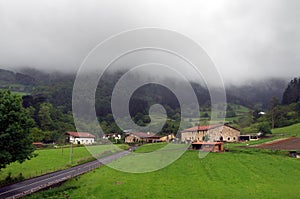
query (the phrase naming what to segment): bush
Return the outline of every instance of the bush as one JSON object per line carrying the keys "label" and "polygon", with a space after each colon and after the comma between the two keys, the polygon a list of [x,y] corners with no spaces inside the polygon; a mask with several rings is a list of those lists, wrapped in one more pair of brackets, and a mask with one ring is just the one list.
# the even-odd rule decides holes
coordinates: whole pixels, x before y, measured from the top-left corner
{"label": "bush", "polygon": [[262,132],[263,134],[264,137],[266,134],[272,134],[271,129],[271,127],[269,123],[265,122],[258,124],[258,131]]}

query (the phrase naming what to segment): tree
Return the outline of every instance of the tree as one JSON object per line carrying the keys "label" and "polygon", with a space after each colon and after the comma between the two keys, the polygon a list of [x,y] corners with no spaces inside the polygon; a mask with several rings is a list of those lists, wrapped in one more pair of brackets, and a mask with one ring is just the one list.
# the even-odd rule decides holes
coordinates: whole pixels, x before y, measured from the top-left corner
{"label": "tree", "polygon": [[229,118],[236,117],[236,115],[235,111],[231,110],[232,111],[227,111],[226,114],[226,118]]}
{"label": "tree", "polygon": [[29,135],[29,131],[33,124],[34,123],[29,114],[27,110],[22,107],[22,100],[19,95],[13,94],[10,91],[6,90],[4,91],[0,91],[0,169],[13,162],[17,161],[21,163],[27,159],[30,159],[33,155],[34,148],[31,140]]}
{"label": "tree", "polygon": [[300,100],[300,78],[293,78],[295,79],[291,80],[284,92],[282,98],[282,104],[286,105],[289,104],[297,102]]}
{"label": "tree", "polygon": [[296,105],[295,110],[300,118],[300,100]]}
{"label": "tree", "polygon": [[275,126],[275,119],[278,113],[278,106],[279,102],[277,98],[278,97],[272,97],[272,98],[269,103],[270,110],[271,114],[272,124],[272,128],[276,127]]}
{"label": "tree", "polygon": [[43,132],[43,131],[36,127],[32,128],[30,131],[30,135],[29,135],[32,141],[36,142],[40,142],[43,141],[43,140],[45,136]]}
{"label": "tree", "polygon": [[151,119],[149,115],[144,115],[142,119],[143,123],[148,124],[151,122]]}
{"label": "tree", "polygon": [[259,124],[258,127],[258,131],[263,133],[263,137],[264,136],[267,134],[272,134],[270,125],[266,122],[263,122]]}
{"label": "tree", "polygon": [[51,114],[50,112],[53,107],[52,106],[50,103],[42,103],[41,105],[40,103],[40,108],[38,114],[40,128],[44,131],[54,130],[53,129],[53,122],[50,114]]}

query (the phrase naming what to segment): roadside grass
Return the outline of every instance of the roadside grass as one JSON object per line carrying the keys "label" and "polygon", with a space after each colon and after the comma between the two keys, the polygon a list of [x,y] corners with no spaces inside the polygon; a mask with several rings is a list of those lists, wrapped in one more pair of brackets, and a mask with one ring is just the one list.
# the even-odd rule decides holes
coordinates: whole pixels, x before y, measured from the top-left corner
{"label": "roadside grass", "polygon": [[[280,152],[275,152],[264,150],[239,148],[231,152],[219,153],[209,153],[205,158],[199,158],[198,151],[186,151],[185,154],[172,164],[164,168],[154,172],[138,174],[126,173],[114,170],[106,166],[104,166],[77,178],[68,181],[60,187],[34,194],[26,198],[74,198],[78,199],[83,198],[298,198],[300,193],[300,160],[291,158]],[[157,144],[157,149],[161,148],[161,144]],[[142,145],[138,150],[144,150]],[[150,145],[144,147],[149,149]],[[152,144],[151,149],[155,148]]]}
{"label": "roadside grass", "polygon": [[[90,161],[96,159],[91,155],[97,155],[97,157],[108,155],[121,149],[116,148],[111,145],[92,145],[94,146],[82,147],[64,148],[36,150],[35,153],[38,155],[30,160],[27,160],[21,164],[17,162],[12,163],[5,168],[0,170],[0,185],[2,186],[6,184],[14,181],[13,179],[19,180],[26,179],[41,175],[63,169]],[[124,147],[122,144],[118,146]],[[73,153],[70,152],[73,151]]]}
{"label": "roadside grass", "polygon": [[163,142],[161,143],[154,143],[146,144],[142,146],[137,148],[134,152],[139,153],[146,153],[154,151],[162,148],[168,144]]}

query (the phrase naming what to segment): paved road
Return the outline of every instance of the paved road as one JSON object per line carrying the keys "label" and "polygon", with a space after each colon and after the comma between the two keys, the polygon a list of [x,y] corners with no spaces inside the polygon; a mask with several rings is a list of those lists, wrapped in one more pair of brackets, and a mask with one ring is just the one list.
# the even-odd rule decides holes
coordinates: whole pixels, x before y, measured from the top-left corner
{"label": "paved road", "polygon": [[50,186],[64,181],[71,178],[82,174],[92,170],[99,167],[104,164],[111,162],[130,153],[129,151],[122,151],[112,155],[90,162],[67,169],[55,172],[30,179],[14,184],[0,188],[0,199],[5,198],[18,198],[25,195],[32,193],[39,190]]}

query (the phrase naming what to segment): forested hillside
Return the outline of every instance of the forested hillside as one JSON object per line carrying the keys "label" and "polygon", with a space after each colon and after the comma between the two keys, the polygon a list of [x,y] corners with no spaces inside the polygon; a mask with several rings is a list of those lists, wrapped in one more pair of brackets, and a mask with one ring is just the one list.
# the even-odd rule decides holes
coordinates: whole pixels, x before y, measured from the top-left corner
{"label": "forested hillside", "polygon": [[284,92],[282,100],[282,104],[289,104],[294,103],[300,101],[300,78],[294,78],[294,79],[290,81],[285,91]]}
{"label": "forested hillside", "polygon": [[[54,142],[63,142],[63,133],[66,131],[71,131],[75,130],[72,114],[72,91],[75,78],[75,74],[53,73],[48,73],[34,69],[26,68],[17,73],[5,70],[0,70],[0,82],[1,88],[8,88],[23,95],[23,106],[29,110],[36,124],[32,131],[32,136],[35,141]],[[130,103],[130,113],[132,118],[138,125],[144,126],[151,121],[148,115],[149,107],[154,104],[162,104],[166,110],[169,119],[163,128],[162,132],[168,133],[177,132],[180,120],[180,107],[175,95],[169,89],[157,84],[148,84],[138,89],[131,98]],[[274,96],[281,100],[282,92],[286,86],[286,81],[279,79],[271,79],[246,85],[236,86],[230,86],[226,88],[227,98],[227,102],[230,104],[242,105],[256,111],[267,110],[269,107],[269,101]],[[120,72],[107,73],[100,79],[96,94],[96,113],[100,123],[105,133],[121,131],[115,123],[112,115],[110,103],[112,92],[116,83],[125,71],[118,71]],[[205,114],[201,115],[207,117],[210,115],[206,112],[210,110],[210,98],[208,90],[202,84],[193,81],[191,84],[196,94],[201,109]],[[239,127],[243,127],[254,121],[250,112],[243,118],[237,117],[232,105],[228,107],[228,111],[227,118],[234,118],[229,121]],[[173,81],[174,84],[180,86],[180,81],[169,79],[166,81]],[[134,77],[138,79],[144,77]]]}

